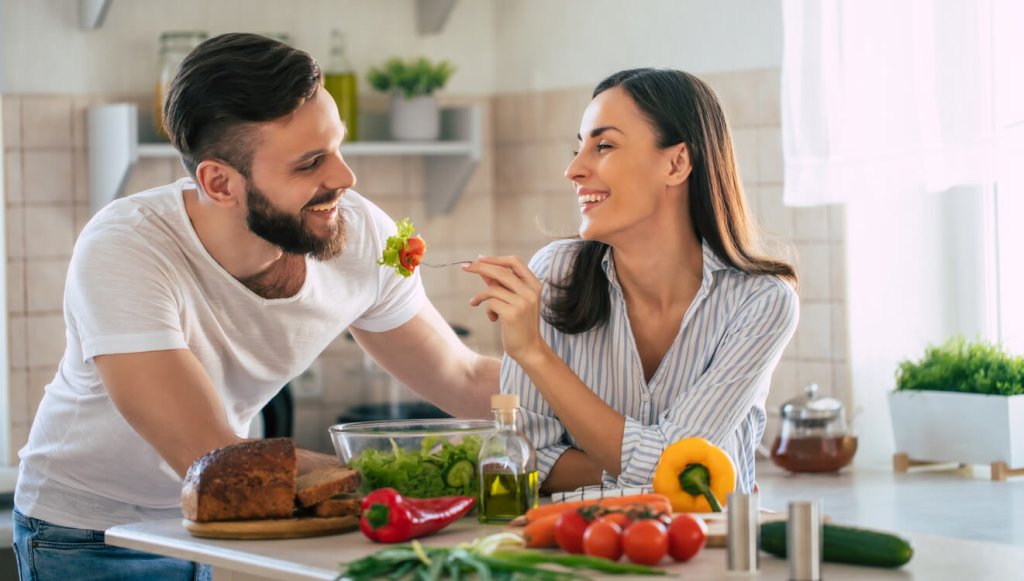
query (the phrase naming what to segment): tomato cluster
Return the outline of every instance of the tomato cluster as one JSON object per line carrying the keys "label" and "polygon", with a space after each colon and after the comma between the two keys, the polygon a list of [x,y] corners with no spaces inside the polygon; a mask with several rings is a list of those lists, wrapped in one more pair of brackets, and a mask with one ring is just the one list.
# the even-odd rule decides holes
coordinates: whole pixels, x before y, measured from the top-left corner
{"label": "tomato cluster", "polygon": [[581,509],[567,511],[560,516],[555,525],[555,538],[559,547],[566,552],[600,557],[615,561],[619,560],[624,553],[630,561],[638,564],[655,565],[661,562],[667,554],[677,561],[688,561],[706,545],[707,527],[703,520],[687,514],[680,514],[674,518],[664,513],[656,514],[621,511],[607,511],[597,512]]}

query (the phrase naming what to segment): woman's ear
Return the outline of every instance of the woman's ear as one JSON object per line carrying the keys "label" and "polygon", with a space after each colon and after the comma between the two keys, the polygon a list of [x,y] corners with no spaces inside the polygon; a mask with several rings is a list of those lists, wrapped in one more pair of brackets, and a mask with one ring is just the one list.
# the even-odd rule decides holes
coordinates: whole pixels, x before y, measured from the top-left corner
{"label": "woman's ear", "polygon": [[691,161],[689,151],[688,144],[682,143],[669,148],[670,158],[670,168],[668,176],[668,185],[679,185],[687,181],[692,171]]}
{"label": "woman's ear", "polygon": [[196,167],[196,182],[211,201],[218,205],[226,207],[236,207],[242,202],[246,190],[245,179],[235,168],[218,160],[204,160]]}

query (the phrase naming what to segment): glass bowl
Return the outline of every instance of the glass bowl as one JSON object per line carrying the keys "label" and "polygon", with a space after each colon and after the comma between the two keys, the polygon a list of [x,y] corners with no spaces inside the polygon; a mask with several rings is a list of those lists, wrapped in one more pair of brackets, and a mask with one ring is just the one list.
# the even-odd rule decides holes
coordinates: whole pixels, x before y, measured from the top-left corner
{"label": "glass bowl", "polygon": [[363,492],[386,487],[394,488],[404,495],[419,498],[459,495],[476,497],[478,491],[477,462],[480,447],[486,437],[495,430],[495,422],[486,420],[440,419],[392,420],[357,422],[334,425],[329,429],[335,450],[343,463],[361,470]]}

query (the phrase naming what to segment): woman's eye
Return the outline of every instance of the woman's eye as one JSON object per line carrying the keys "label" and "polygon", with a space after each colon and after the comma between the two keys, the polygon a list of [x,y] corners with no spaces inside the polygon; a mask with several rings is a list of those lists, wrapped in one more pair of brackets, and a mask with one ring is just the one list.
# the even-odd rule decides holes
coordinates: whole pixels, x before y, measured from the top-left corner
{"label": "woman's eye", "polygon": [[579,155],[579,150],[572,150],[572,154],[574,158],[575,157]]}
{"label": "woman's eye", "polygon": [[612,148],[611,144],[601,143],[596,146],[597,151],[601,151]]}

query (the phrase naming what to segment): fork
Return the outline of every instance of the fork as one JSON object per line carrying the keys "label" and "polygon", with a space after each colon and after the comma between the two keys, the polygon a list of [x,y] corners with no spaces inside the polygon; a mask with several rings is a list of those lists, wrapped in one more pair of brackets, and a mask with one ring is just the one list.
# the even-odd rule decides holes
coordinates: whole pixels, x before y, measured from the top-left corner
{"label": "fork", "polygon": [[442,268],[455,265],[468,264],[474,262],[474,260],[459,260],[445,263],[437,264],[433,264],[425,262],[421,262],[419,266],[424,266],[434,268]]}

